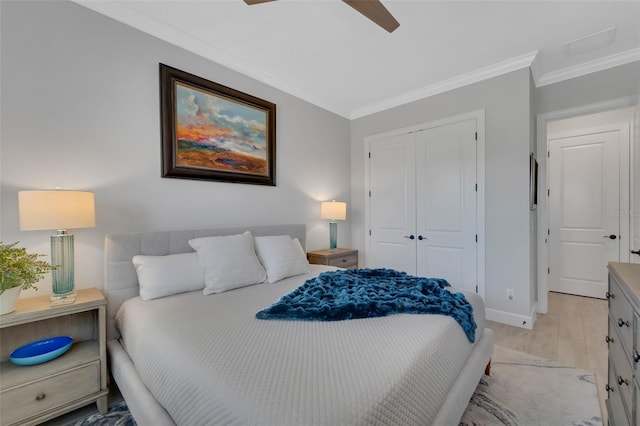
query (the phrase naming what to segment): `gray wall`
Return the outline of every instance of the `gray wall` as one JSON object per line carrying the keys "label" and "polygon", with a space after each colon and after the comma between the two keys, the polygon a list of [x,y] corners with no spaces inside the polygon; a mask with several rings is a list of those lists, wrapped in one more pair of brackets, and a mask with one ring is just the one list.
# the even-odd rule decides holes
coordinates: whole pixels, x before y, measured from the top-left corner
{"label": "gray wall", "polygon": [[[349,202],[349,121],[287,94],[70,2],[1,1],[1,10],[1,128],[0,137],[1,203],[0,236],[3,241],[20,241],[20,245],[41,253],[49,253],[49,231],[20,232],[18,222],[17,191],[28,189],[52,189],[56,187],[94,191],[96,196],[97,227],[76,230],[76,287],[102,287],[104,235],[110,232],[204,228],[230,226],[293,223],[307,223],[309,249],[327,247],[328,224],[320,220],[320,200],[334,199]],[[158,62],[164,63],[277,104],[277,187],[161,178]],[[339,224],[339,245],[351,245],[348,222]],[[48,277],[41,284],[40,294],[51,292]]]}
{"label": "gray wall", "polygon": [[[537,130],[541,133],[536,136],[541,140],[538,146],[539,156],[539,186],[543,194],[546,190],[547,160],[546,152],[547,122],[550,116],[566,118],[630,106],[636,103],[640,109],[638,99],[640,92],[640,61],[623,65],[550,85],[537,88],[534,92],[534,110],[536,114],[536,122]],[[547,244],[541,244],[538,248],[538,258],[539,262],[538,277],[542,283],[542,292],[545,287],[548,252]],[[538,215],[538,224],[541,230],[545,230],[547,226],[547,197],[539,198]],[[632,185],[637,178],[637,172],[632,169]],[[539,302],[544,310],[544,294]],[[598,125],[597,121],[592,121],[593,126]]]}
{"label": "gray wall", "polygon": [[640,92],[640,62],[636,61],[631,63],[546,86],[535,89],[534,102],[536,114],[548,113],[630,96],[638,96]]}
{"label": "gray wall", "polygon": [[[538,209],[530,210],[529,217],[530,241],[530,263],[529,267],[530,273],[530,300],[534,303],[538,300],[537,265],[537,219]],[[534,154],[537,152],[536,147],[537,143],[536,136],[535,97],[534,99],[535,89],[535,83],[531,77],[529,91],[530,112],[529,121],[529,151]],[[542,190],[538,189],[538,197],[542,196]]]}
{"label": "gray wall", "polygon": [[[76,268],[78,287],[102,286],[102,243],[105,233],[119,231],[197,228],[295,222],[307,224],[309,249],[327,246],[328,225],[319,219],[319,200],[335,199],[349,202],[350,221],[339,223],[339,245],[365,249],[364,137],[483,108],[486,112],[486,295],[487,308],[527,316],[535,300],[535,243],[531,239],[535,214],[528,211],[528,162],[535,115],[640,94],[640,63],[636,62],[541,88],[532,88],[529,71],[524,69],[349,122],[342,118],[261,83],[70,2],[0,1],[0,240],[18,241],[29,249],[48,254],[48,231],[19,232],[17,214],[17,190],[60,187],[95,191],[97,202],[97,228],[76,230]],[[160,154],[158,74],[159,61],[268,100],[277,104],[277,187],[269,187],[160,178]],[[504,289],[515,288],[516,301],[507,302]],[[40,293],[50,292],[49,277],[42,282]]]}
{"label": "gray wall", "polygon": [[[522,315],[529,315],[533,302],[530,295],[530,220],[528,187],[529,180],[530,124],[530,73],[528,69],[522,69],[511,73],[352,121],[351,128],[351,163],[352,207],[351,228],[353,244],[362,249],[366,248],[365,223],[365,160],[364,137],[484,108],[486,115],[485,231],[486,235],[486,308]],[[506,288],[514,288],[516,297],[514,301],[507,301]]]}

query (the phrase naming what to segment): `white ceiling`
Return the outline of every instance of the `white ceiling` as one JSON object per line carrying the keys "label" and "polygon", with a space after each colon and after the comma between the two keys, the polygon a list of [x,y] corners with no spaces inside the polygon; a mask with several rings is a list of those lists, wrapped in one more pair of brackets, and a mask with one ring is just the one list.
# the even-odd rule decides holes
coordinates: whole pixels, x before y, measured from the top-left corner
{"label": "white ceiling", "polygon": [[[383,0],[384,4],[401,24],[391,35],[339,0],[283,0],[251,6],[241,0],[193,1],[74,0],[78,3],[348,118],[355,118],[531,65],[536,85],[540,86],[630,62],[640,60],[640,1],[454,1]],[[568,57],[565,43],[614,28],[613,41],[610,32],[600,37],[609,44]],[[587,39],[586,48],[591,49],[594,39]]]}

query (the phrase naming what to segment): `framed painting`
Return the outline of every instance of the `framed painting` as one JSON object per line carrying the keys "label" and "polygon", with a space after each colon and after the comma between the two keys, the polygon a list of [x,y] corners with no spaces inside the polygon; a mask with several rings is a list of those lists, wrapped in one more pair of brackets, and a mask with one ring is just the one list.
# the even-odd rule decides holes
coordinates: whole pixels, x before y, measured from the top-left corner
{"label": "framed painting", "polygon": [[275,186],[276,137],[275,133],[276,105],[269,102],[160,63],[160,76],[162,160],[162,176],[169,178],[196,179]]}

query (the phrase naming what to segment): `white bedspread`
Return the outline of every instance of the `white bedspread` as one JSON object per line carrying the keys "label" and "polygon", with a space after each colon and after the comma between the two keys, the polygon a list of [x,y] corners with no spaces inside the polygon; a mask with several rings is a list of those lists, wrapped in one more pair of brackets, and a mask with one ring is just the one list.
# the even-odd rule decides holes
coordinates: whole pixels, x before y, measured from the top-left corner
{"label": "white bedspread", "polygon": [[[206,297],[199,291],[149,301],[133,298],[124,303],[116,318],[123,344],[147,387],[178,425],[376,425],[430,425],[472,348],[460,326],[450,317],[439,315],[394,315],[387,317],[334,322],[268,321],[255,319],[255,314],[315,274],[330,268],[311,264],[313,273],[287,279],[274,284],[260,284]],[[478,338],[484,326],[484,305],[478,295],[468,294],[478,326],[476,333]]]}

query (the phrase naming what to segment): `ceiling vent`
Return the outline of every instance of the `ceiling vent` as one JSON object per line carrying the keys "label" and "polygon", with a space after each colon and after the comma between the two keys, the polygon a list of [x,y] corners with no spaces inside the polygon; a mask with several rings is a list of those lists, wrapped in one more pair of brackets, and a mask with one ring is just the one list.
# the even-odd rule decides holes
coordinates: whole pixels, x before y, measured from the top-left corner
{"label": "ceiling vent", "polygon": [[580,54],[598,49],[613,43],[616,32],[616,26],[608,29],[565,43],[564,44],[566,56],[569,57],[575,56]]}

